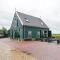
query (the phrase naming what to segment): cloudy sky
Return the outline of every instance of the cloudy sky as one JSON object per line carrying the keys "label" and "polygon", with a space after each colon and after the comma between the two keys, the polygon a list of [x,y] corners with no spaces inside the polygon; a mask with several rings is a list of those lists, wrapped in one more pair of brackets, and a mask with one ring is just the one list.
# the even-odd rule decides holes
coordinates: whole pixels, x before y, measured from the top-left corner
{"label": "cloudy sky", "polygon": [[15,10],[16,7],[16,10],[24,13],[38,17],[39,17],[47,24],[50,29],[50,31],[51,29],[53,33],[60,33],[60,0],[0,0],[0,28],[4,27],[3,26],[7,28],[8,30],[10,28],[14,14]]}

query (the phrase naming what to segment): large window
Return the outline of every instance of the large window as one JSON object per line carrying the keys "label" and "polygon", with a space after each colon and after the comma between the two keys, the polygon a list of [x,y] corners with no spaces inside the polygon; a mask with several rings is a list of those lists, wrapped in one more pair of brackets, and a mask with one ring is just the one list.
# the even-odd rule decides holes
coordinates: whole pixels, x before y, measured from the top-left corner
{"label": "large window", "polygon": [[40,38],[40,31],[38,31],[37,34],[37,38]]}
{"label": "large window", "polygon": [[32,38],[32,31],[28,31],[28,38]]}

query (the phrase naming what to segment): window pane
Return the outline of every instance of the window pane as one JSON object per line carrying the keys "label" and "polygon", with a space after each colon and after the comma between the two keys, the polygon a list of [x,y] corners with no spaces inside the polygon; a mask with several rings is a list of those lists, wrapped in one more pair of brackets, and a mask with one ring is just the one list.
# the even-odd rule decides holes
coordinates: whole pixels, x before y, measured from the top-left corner
{"label": "window pane", "polygon": [[48,37],[48,32],[46,31],[44,31],[44,36],[45,38]]}
{"label": "window pane", "polygon": [[37,32],[37,38],[40,38],[40,32],[41,31]]}
{"label": "window pane", "polygon": [[32,31],[28,31],[28,38],[32,38]]}
{"label": "window pane", "polygon": [[18,25],[18,19],[17,21],[17,27]]}

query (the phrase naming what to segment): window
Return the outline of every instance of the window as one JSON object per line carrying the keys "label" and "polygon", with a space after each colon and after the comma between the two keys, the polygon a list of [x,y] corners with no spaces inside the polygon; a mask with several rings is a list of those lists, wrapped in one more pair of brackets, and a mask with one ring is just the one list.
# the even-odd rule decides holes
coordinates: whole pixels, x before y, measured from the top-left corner
{"label": "window", "polygon": [[32,31],[28,31],[28,38],[32,38]]}
{"label": "window", "polygon": [[19,30],[20,32],[20,27]]}
{"label": "window", "polygon": [[29,20],[26,20],[27,23]]}
{"label": "window", "polygon": [[48,31],[44,31],[45,35],[47,32]]}
{"label": "window", "polygon": [[37,38],[40,38],[40,31],[38,31],[37,34]]}
{"label": "window", "polygon": [[27,19],[26,18],[26,22],[30,23],[31,22]]}
{"label": "window", "polygon": [[17,27],[18,25],[18,19],[17,21]]}
{"label": "window", "polygon": [[48,37],[48,32],[46,31],[44,31],[44,36],[45,38]]}

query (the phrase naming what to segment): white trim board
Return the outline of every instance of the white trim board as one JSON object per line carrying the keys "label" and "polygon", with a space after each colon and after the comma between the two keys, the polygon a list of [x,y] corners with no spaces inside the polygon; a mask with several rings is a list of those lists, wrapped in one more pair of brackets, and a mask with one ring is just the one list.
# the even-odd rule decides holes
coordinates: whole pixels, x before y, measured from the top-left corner
{"label": "white trim board", "polygon": [[23,25],[23,23],[17,12],[16,13],[17,15],[22,25]]}

